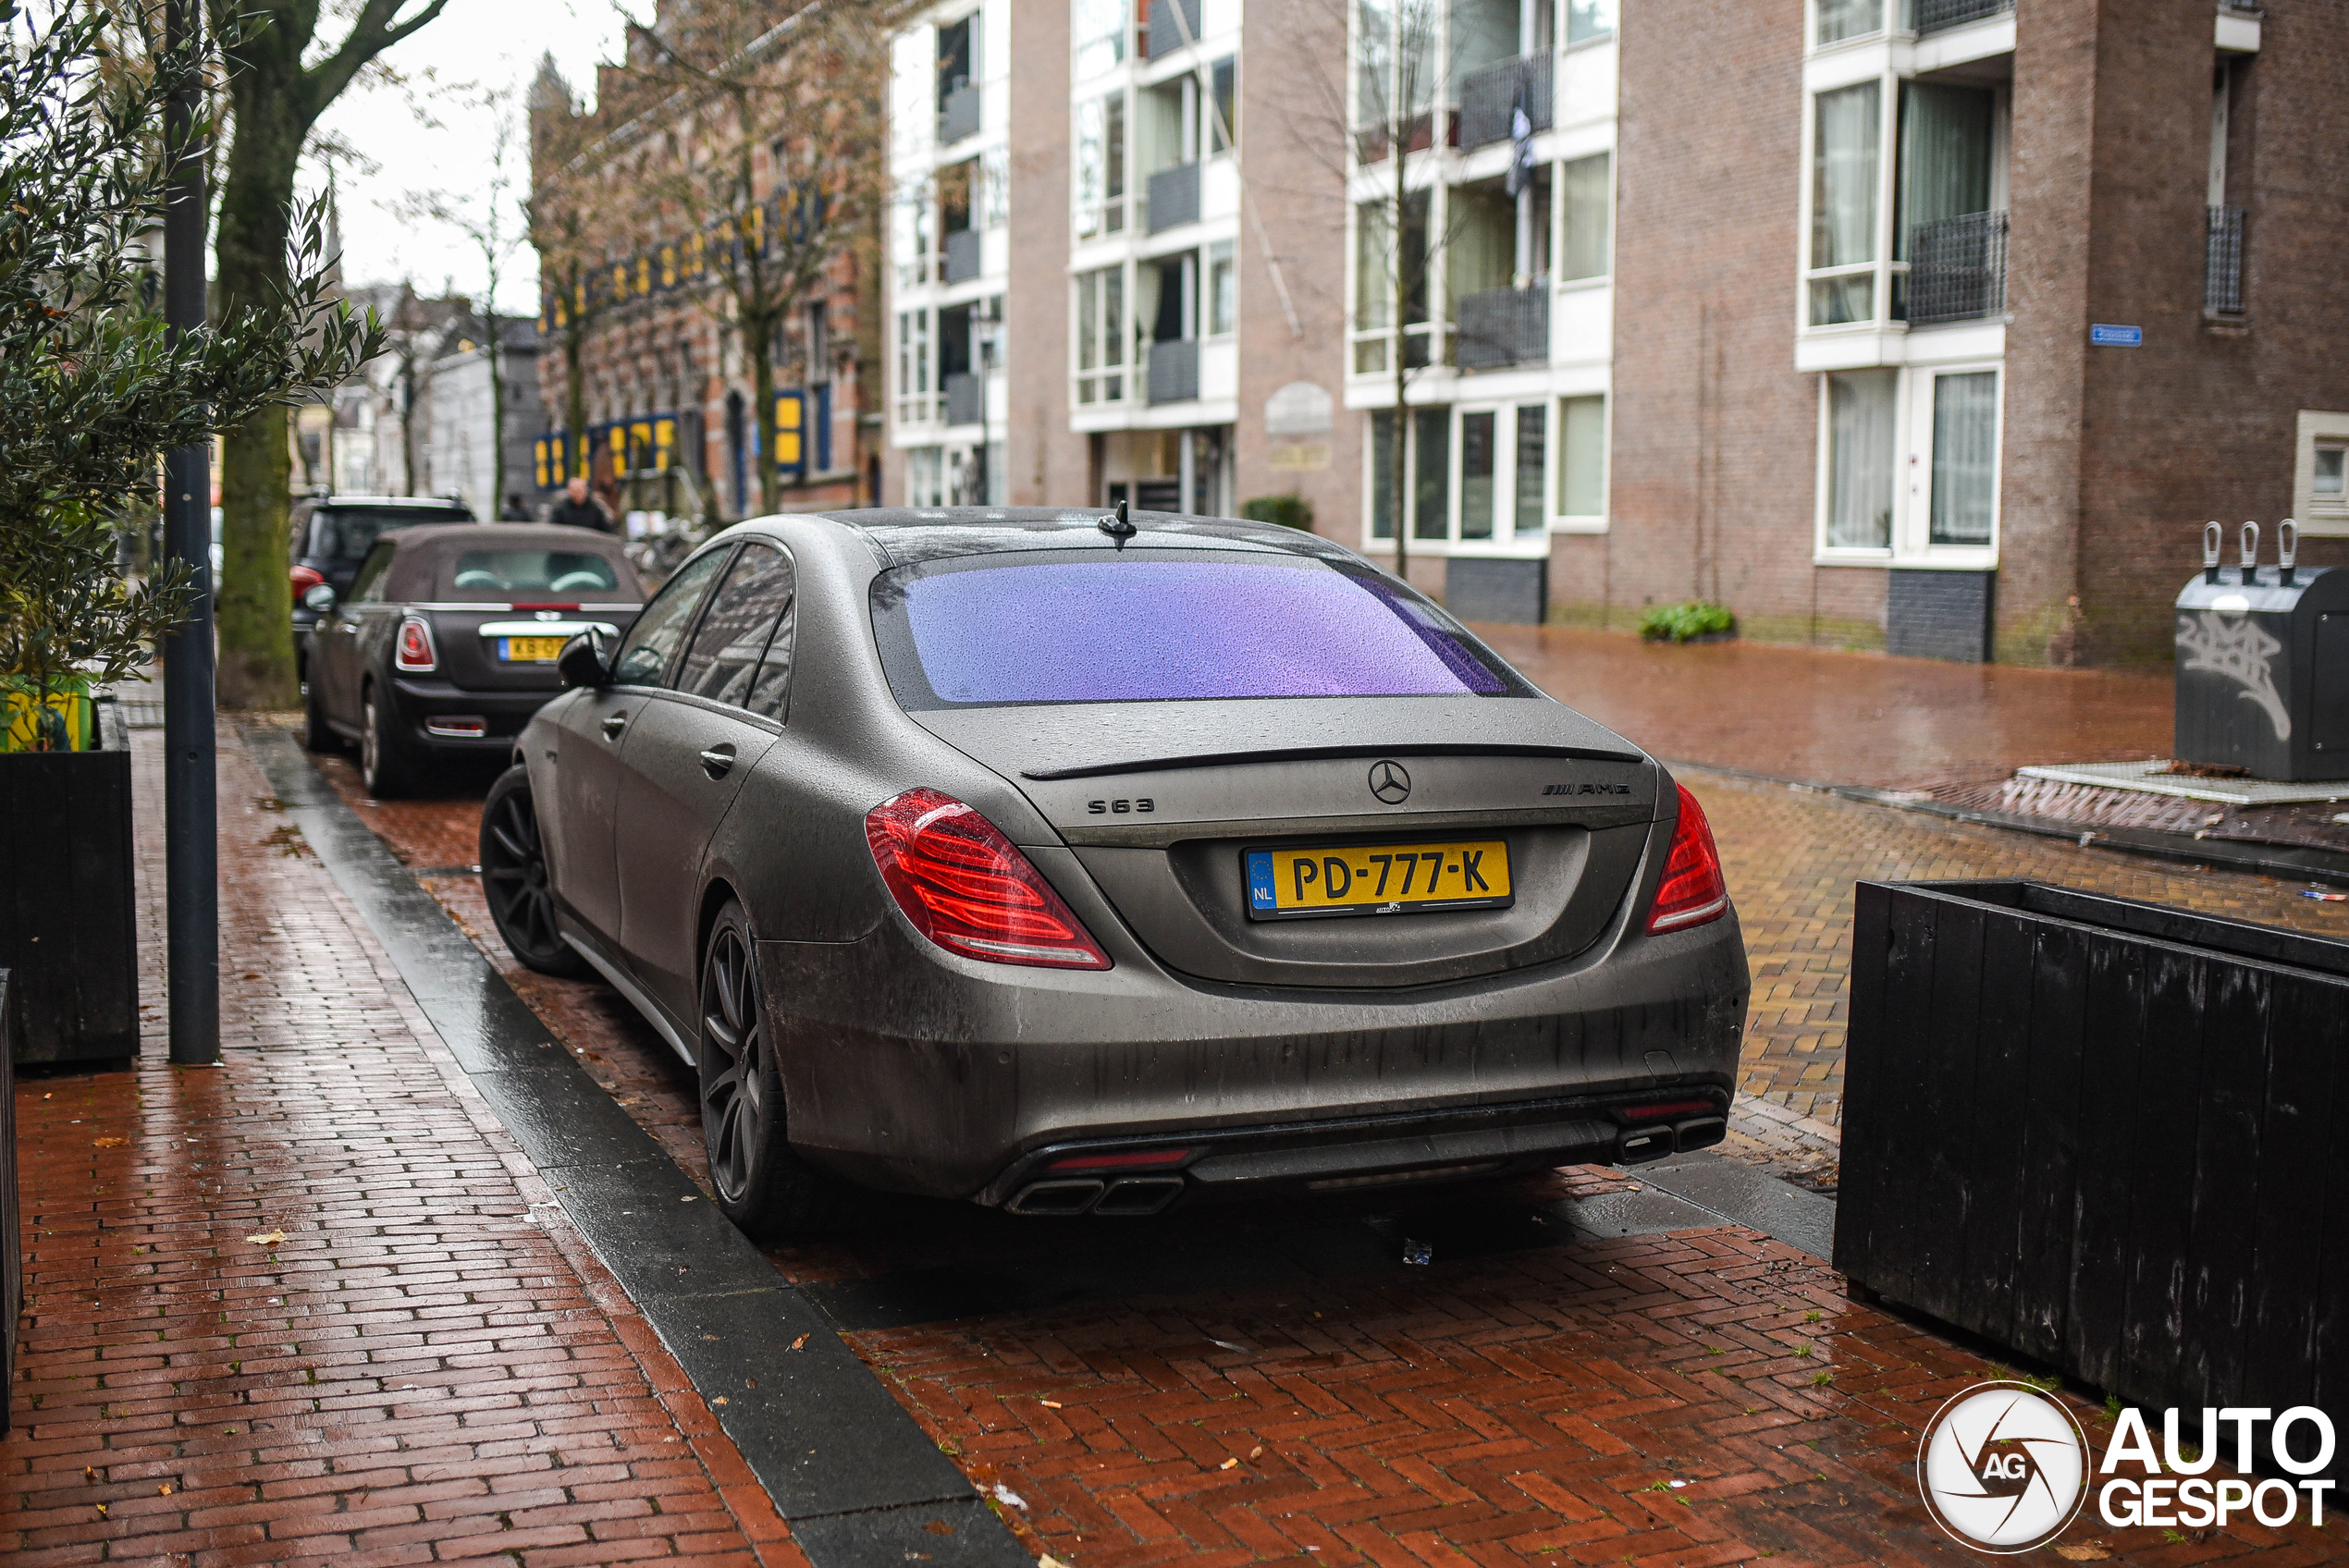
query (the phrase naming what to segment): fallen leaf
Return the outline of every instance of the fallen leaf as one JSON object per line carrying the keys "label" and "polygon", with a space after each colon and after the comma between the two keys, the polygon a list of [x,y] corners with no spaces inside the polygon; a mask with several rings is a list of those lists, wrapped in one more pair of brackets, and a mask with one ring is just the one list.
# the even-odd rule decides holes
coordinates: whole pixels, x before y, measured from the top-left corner
{"label": "fallen leaf", "polygon": [[175,1489],[173,1485],[167,1482],[161,1485],[158,1489],[159,1495],[166,1496],[172,1495]]}
{"label": "fallen leaf", "polygon": [[714,1405],[722,1406],[726,1405],[730,1403],[727,1397],[722,1395],[717,1397],[711,1402]]}
{"label": "fallen leaf", "polygon": [[2059,1556],[2068,1561],[2078,1562],[2099,1561],[2110,1559],[2111,1553],[2103,1545],[2091,1541],[2058,1546],[2054,1549]]}
{"label": "fallen leaf", "polygon": [[127,1146],[129,1141],[126,1136],[103,1136],[93,1139],[93,1146],[104,1148],[111,1148]]}
{"label": "fallen leaf", "polygon": [[98,1478],[94,1466],[85,1466],[83,1472],[86,1481],[94,1484]]}
{"label": "fallen leaf", "polygon": [[1232,1457],[1223,1462],[1218,1469],[1226,1470],[1237,1467],[1242,1463],[1237,1457]]}
{"label": "fallen leaf", "polygon": [[106,1518],[108,1512],[108,1504],[101,1502],[94,1505],[100,1518]]}
{"label": "fallen leaf", "polygon": [[281,1230],[273,1230],[251,1235],[246,1238],[250,1243],[267,1246],[275,1246],[287,1241],[287,1234]]}
{"label": "fallen leaf", "polygon": [[941,1520],[933,1520],[922,1526],[926,1533],[942,1537],[953,1534],[953,1526]]}
{"label": "fallen leaf", "polygon": [[1037,1568],[1072,1568],[1067,1563],[1049,1553],[1044,1553],[1039,1560]]}

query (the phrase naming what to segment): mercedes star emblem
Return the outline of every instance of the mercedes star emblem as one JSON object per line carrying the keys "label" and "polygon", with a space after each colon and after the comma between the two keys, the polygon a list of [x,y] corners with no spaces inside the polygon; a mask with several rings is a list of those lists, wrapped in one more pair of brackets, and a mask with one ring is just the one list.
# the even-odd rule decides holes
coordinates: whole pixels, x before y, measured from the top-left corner
{"label": "mercedes star emblem", "polygon": [[1369,786],[1375,798],[1386,804],[1399,804],[1408,797],[1411,788],[1409,775],[1400,765],[1391,760],[1382,760],[1372,766],[1369,774]]}

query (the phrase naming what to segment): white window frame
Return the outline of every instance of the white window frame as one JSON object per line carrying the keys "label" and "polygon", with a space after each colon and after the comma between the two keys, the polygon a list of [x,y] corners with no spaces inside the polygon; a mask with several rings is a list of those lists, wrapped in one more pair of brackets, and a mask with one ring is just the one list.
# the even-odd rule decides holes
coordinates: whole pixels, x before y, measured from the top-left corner
{"label": "white window frame", "polygon": [[[1800,255],[1795,300],[1797,332],[1803,337],[1907,330],[1905,322],[1894,322],[1889,315],[1893,274],[1907,272],[1907,263],[1892,261],[1901,75],[1888,68],[1811,83],[1804,89],[1801,144],[1802,195],[1798,239]],[[1812,263],[1816,191],[1815,167],[1818,99],[1870,81],[1877,83],[1878,139],[1875,225],[1876,231],[1874,260],[1819,271]],[[1858,276],[1864,272],[1874,279],[1871,316],[1859,321],[1814,326],[1811,321],[1811,285],[1823,277]]]}
{"label": "white window frame", "polygon": [[2313,496],[2314,456],[2318,442],[2349,444],[2349,412],[2303,410],[2297,411],[2294,455],[2294,517],[2302,533],[2309,536],[2349,537],[2349,503],[2318,503]]}
{"label": "white window frame", "polygon": [[[1553,498],[1550,533],[1571,534],[1604,534],[1611,529],[1611,508],[1605,503],[1611,498],[1612,430],[1615,404],[1610,387],[1592,390],[1549,393],[1551,425],[1545,471],[1545,497]],[[1573,398],[1594,397],[1601,400],[1602,423],[1600,489],[1604,509],[1596,515],[1569,514],[1554,508],[1561,502],[1566,447],[1564,403]]]}
{"label": "white window frame", "polygon": [[[1895,371],[1893,429],[1896,436],[1892,459],[1895,471],[1891,523],[1886,546],[1835,545],[1829,543],[1833,463],[1833,434],[1830,383],[1835,371],[1817,374],[1817,436],[1815,459],[1814,564],[1883,567],[1893,563],[1899,548],[1907,486],[1901,472],[1911,458],[1909,398],[1912,378],[1905,371]],[[1871,371],[1893,367],[1858,366],[1853,370]]]}
{"label": "white window frame", "polygon": [[[1067,301],[1069,407],[1073,412],[1144,408],[1147,366],[1137,363],[1143,358],[1134,337],[1136,280],[1131,261],[1120,261],[1071,273]],[[1113,271],[1118,273],[1121,291],[1118,339],[1123,360],[1114,368],[1102,361],[1089,371],[1080,369],[1082,349],[1080,295],[1100,275]],[[1100,394],[1088,402],[1080,398],[1082,384],[1089,379],[1099,384]],[[1116,396],[1108,396],[1107,378],[1113,374],[1120,378]]]}
{"label": "white window frame", "polygon": [[[2005,376],[2002,360],[1984,360],[1912,367],[1901,375],[1908,437],[1902,465],[1906,472],[1906,492],[1896,487],[1896,494],[1905,505],[1895,503],[1893,564],[1988,570],[1998,565],[2001,530]],[[1997,375],[1997,416],[1993,428],[1990,538],[1986,545],[1935,544],[1930,541],[1934,385],[1940,376],[1986,373]]]}

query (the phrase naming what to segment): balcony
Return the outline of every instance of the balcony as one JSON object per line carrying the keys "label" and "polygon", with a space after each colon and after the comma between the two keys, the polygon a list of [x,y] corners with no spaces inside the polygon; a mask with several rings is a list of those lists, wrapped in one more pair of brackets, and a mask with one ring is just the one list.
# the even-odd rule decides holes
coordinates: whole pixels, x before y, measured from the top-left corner
{"label": "balcony", "polygon": [[[1199,38],[1200,26],[1200,0],[1152,0],[1150,9],[1146,45],[1147,57],[1156,59],[1172,53]],[[1176,6],[1180,5],[1179,21]]]}
{"label": "balcony", "polygon": [[979,276],[981,271],[982,239],[980,232],[974,228],[948,232],[945,236],[942,279],[948,285],[957,284]]}
{"label": "balcony", "polygon": [[944,376],[945,423],[949,425],[980,424],[984,417],[985,377],[976,373],[953,373]]}
{"label": "balcony", "polygon": [[1975,214],[1914,226],[1910,231],[1907,284],[1907,319],[1912,326],[1977,319],[2004,313],[2009,216],[2004,211]]}
{"label": "balcony", "polygon": [[2244,312],[2244,209],[2214,205],[2208,210],[2205,311],[2213,315],[2241,315]]}
{"label": "balcony", "polygon": [[2016,0],[1915,0],[1915,31],[1921,37],[2012,12]]}
{"label": "balcony", "polygon": [[1529,363],[1545,363],[1550,358],[1549,293],[1545,288],[1492,289],[1460,297],[1456,303],[1455,360],[1461,370],[1487,370]]}
{"label": "balcony", "polygon": [[981,109],[980,89],[978,82],[966,80],[953,86],[945,98],[938,118],[938,142],[941,147],[951,145],[977,133],[980,128]]}
{"label": "balcony", "polygon": [[1196,161],[1159,170],[1149,176],[1147,198],[1148,217],[1147,233],[1153,235],[1180,225],[1198,221],[1200,212],[1200,165]]}
{"label": "balcony", "polygon": [[1194,338],[1156,342],[1150,346],[1148,358],[1147,401],[1152,405],[1197,400],[1199,396],[1199,342]]}
{"label": "balcony", "polygon": [[1458,144],[1465,149],[1513,138],[1514,113],[1520,104],[1525,108],[1532,132],[1549,129],[1554,121],[1553,60],[1547,54],[1504,60],[1480,69],[1464,78],[1459,90]]}

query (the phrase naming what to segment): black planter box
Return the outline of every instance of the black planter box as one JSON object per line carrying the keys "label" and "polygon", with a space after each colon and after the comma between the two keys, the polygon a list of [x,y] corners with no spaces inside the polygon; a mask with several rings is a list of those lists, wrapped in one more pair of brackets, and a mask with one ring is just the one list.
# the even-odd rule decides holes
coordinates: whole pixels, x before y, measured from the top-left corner
{"label": "black planter box", "polygon": [[121,1061],[139,1051],[138,980],[133,887],[130,753],[121,746],[90,753],[0,753],[0,967],[13,970],[22,992],[14,1059],[18,1064]]}
{"label": "black planter box", "polygon": [[1835,1268],[1854,1282],[2149,1409],[2258,1406],[2316,1405],[2349,1434],[2349,943],[2031,882],[1858,884]]}
{"label": "black planter box", "polygon": [[12,1049],[18,1032],[18,987],[11,971],[0,967],[0,1435],[10,1430],[15,1362],[19,1342],[22,1303],[22,1207],[18,1188]]}

